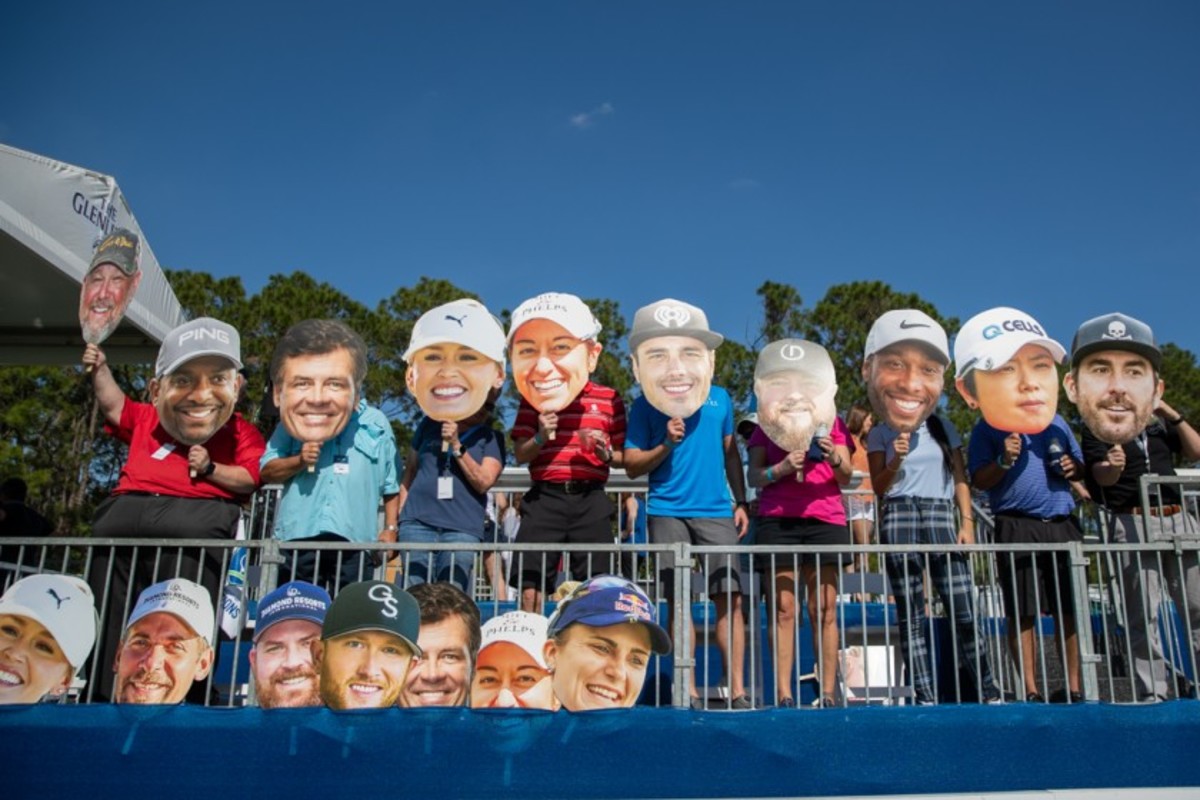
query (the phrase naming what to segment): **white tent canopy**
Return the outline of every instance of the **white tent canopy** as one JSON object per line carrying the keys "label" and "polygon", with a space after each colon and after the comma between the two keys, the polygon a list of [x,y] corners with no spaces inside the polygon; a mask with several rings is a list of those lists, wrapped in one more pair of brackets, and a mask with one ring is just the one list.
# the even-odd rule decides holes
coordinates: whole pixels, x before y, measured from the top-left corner
{"label": "white tent canopy", "polygon": [[0,280],[5,288],[0,293],[0,364],[77,364],[84,348],[78,314],[80,289],[96,243],[116,226],[136,232],[142,240],[141,283],[122,324],[103,345],[107,356],[113,363],[152,363],[163,336],[184,320],[180,306],[147,240],[114,178],[0,144]]}

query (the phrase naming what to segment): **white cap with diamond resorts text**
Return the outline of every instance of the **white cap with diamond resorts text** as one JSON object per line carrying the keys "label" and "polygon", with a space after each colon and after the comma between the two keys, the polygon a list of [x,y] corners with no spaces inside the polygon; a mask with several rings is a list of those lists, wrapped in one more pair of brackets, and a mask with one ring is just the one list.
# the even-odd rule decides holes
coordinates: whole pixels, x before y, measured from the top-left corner
{"label": "white cap with diamond resorts text", "polygon": [[195,633],[211,645],[214,631],[214,610],[210,594],[206,588],[188,579],[174,578],[150,586],[139,595],[137,602],[125,626],[126,631],[138,621],[151,614],[159,612],[169,613],[182,621]]}

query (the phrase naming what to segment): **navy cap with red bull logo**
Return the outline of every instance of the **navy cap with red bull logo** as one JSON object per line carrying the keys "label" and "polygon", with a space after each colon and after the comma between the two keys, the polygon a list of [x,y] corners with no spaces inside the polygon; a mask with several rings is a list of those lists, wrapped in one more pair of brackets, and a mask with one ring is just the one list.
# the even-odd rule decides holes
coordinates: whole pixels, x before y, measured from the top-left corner
{"label": "navy cap with red bull logo", "polygon": [[650,633],[652,652],[665,656],[671,652],[670,635],[657,623],[657,610],[655,605],[639,587],[626,579],[610,575],[600,575],[583,582],[561,601],[549,621],[548,636],[555,637],[573,623],[580,623],[593,627],[604,627],[625,623],[644,624]]}

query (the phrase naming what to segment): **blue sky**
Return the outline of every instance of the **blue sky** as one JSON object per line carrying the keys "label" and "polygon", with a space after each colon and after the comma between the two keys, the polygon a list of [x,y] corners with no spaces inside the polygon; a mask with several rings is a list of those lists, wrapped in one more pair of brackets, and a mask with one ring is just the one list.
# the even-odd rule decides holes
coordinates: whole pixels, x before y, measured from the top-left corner
{"label": "blue sky", "polygon": [[1159,337],[1200,353],[1200,329],[1195,322],[1200,235],[1200,6],[1192,2],[831,2],[25,3],[8,11],[0,39],[0,141],[116,176],[163,265],[241,276],[252,291],[274,273],[304,270],[371,305],[422,275],[443,277],[480,294],[495,312],[549,289],[619,300],[627,318],[643,303],[671,295],[705,307],[715,329],[747,342],[761,319],[754,288],[767,279],[793,284],[810,307],[836,282],[877,279],[928,298],[945,314],[964,318],[1000,303],[1026,309],[1066,345],[1079,321],[1118,309],[1151,322]]}

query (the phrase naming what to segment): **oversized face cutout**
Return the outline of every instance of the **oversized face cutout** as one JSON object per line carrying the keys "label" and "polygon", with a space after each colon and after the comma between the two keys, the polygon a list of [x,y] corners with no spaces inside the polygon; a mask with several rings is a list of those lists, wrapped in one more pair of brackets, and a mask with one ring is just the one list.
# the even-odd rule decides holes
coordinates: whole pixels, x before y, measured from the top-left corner
{"label": "oversized face cutout", "polygon": [[910,432],[916,430],[935,410],[942,394],[945,366],[925,347],[919,344],[902,342],[888,347],[873,354],[863,366],[863,379],[866,384],[869,401],[876,416],[898,432]]}
{"label": "oversized face cutout", "polygon": [[560,637],[561,644],[552,639],[545,644],[545,659],[552,671],[552,686],[556,697],[563,707],[570,711],[580,711],[631,707],[635,704],[644,683],[651,654],[651,639],[649,631],[644,625],[624,623],[601,627],[593,627],[580,623],[569,626]]}
{"label": "oversized face cutout", "polygon": [[312,621],[301,619],[288,619],[270,626],[259,638],[250,653],[250,660],[259,706],[263,708],[303,707],[321,705],[318,687],[318,679],[313,652],[314,646],[320,639],[321,627]]}
{"label": "oversized face cutout", "polygon": [[45,696],[62,694],[69,686],[73,672],[66,656],[51,633],[40,622],[22,615],[0,614],[0,704],[31,704],[40,702]]}
{"label": "oversized face cutout", "polygon": [[427,417],[440,422],[464,420],[474,415],[483,407],[491,390],[503,385],[504,371],[502,365],[487,358],[474,349],[453,343],[442,343],[423,348],[414,353],[406,371],[406,385]]}
{"label": "oversized face cutout", "polygon": [[647,400],[654,408],[670,417],[686,419],[696,413],[709,396],[715,365],[715,353],[699,340],[688,336],[656,336],[639,344],[633,359],[633,371]]}
{"label": "oversized face cutout", "polygon": [[1036,434],[1045,430],[1053,420],[1056,413],[1058,395],[1058,378],[1055,359],[1046,348],[1037,344],[1026,344],[1007,362],[992,371],[972,370],[975,393],[970,392],[965,375],[957,381],[958,390],[970,406],[979,408],[986,422],[994,428],[1007,433]]}
{"label": "oversized face cutout", "polygon": [[141,275],[140,269],[129,275],[113,264],[105,263],[96,266],[84,277],[81,288],[79,314],[83,340],[90,344],[100,344],[119,326],[140,283]]}
{"label": "oversized face cutout", "polygon": [[157,410],[161,426],[179,442],[190,446],[206,443],[232,417],[243,379],[229,361],[219,356],[201,356],[184,363],[172,373],[150,382],[151,398]]}
{"label": "oversized face cutout", "polygon": [[522,648],[512,642],[498,641],[482,649],[478,656],[471,690],[470,703],[472,708],[529,708],[552,710],[556,708],[550,673]]}
{"label": "oversized face cutout", "polygon": [[596,367],[602,347],[597,341],[578,339],[557,323],[546,319],[533,319],[521,325],[513,335],[510,355],[514,381],[521,396],[538,412],[558,412],[575,400]]}
{"label": "oversized face cutout", "polygon": [[382,631],[369,630],[343,634],[318,643],[315,647],[321,698],[329,708],[338,710],[360,708],[381,708],[396,705],[402,691],[414,654],[405,641],[396,635]]}
{"label": "oversized face cutout", "polygon": [[1162,396],[1163,384],[1146,358],[1133,352],[1113,350],[1090,353],[1082,359],[1077,369],[1065,376],[1063,382],[1069,398],[1077,407],[1086,426],[1097,438],[1108,444],[1125,444],[1137,438],[1147,425]]}
{"label": "oversized face cutout", "polygon": [[338,348],[327,353],[294,356],[285,360],[280,371],[280,379],[274,388],[274,398],[279,409],[281,422],[292,437],[301,442],[325,442],[338,436],[346,426],[355,408],[357,394],[355,385],[353,356],[346,348]]}
{"label": "oversized face cutout", "polygon": [[768,437],[779,447],[789,452],[807,449],[818,428],[822,426],[827,430],[831,430],[836,414],[835,398],[837,387],[833,381],[815,376],[804,370],[779,370],[756,378],[754,386],[757,403],[758,423]]}
{"label": "oversized face cutout", "polygon": [[212,664],[213,652],[210,646],[178,618],[168,612],[155,612],[144,617],[129,628],[118,650],[115,667],[116,677],[115,702],[129,704],[175,704],[183,701],[193,682],[206,679]]}

